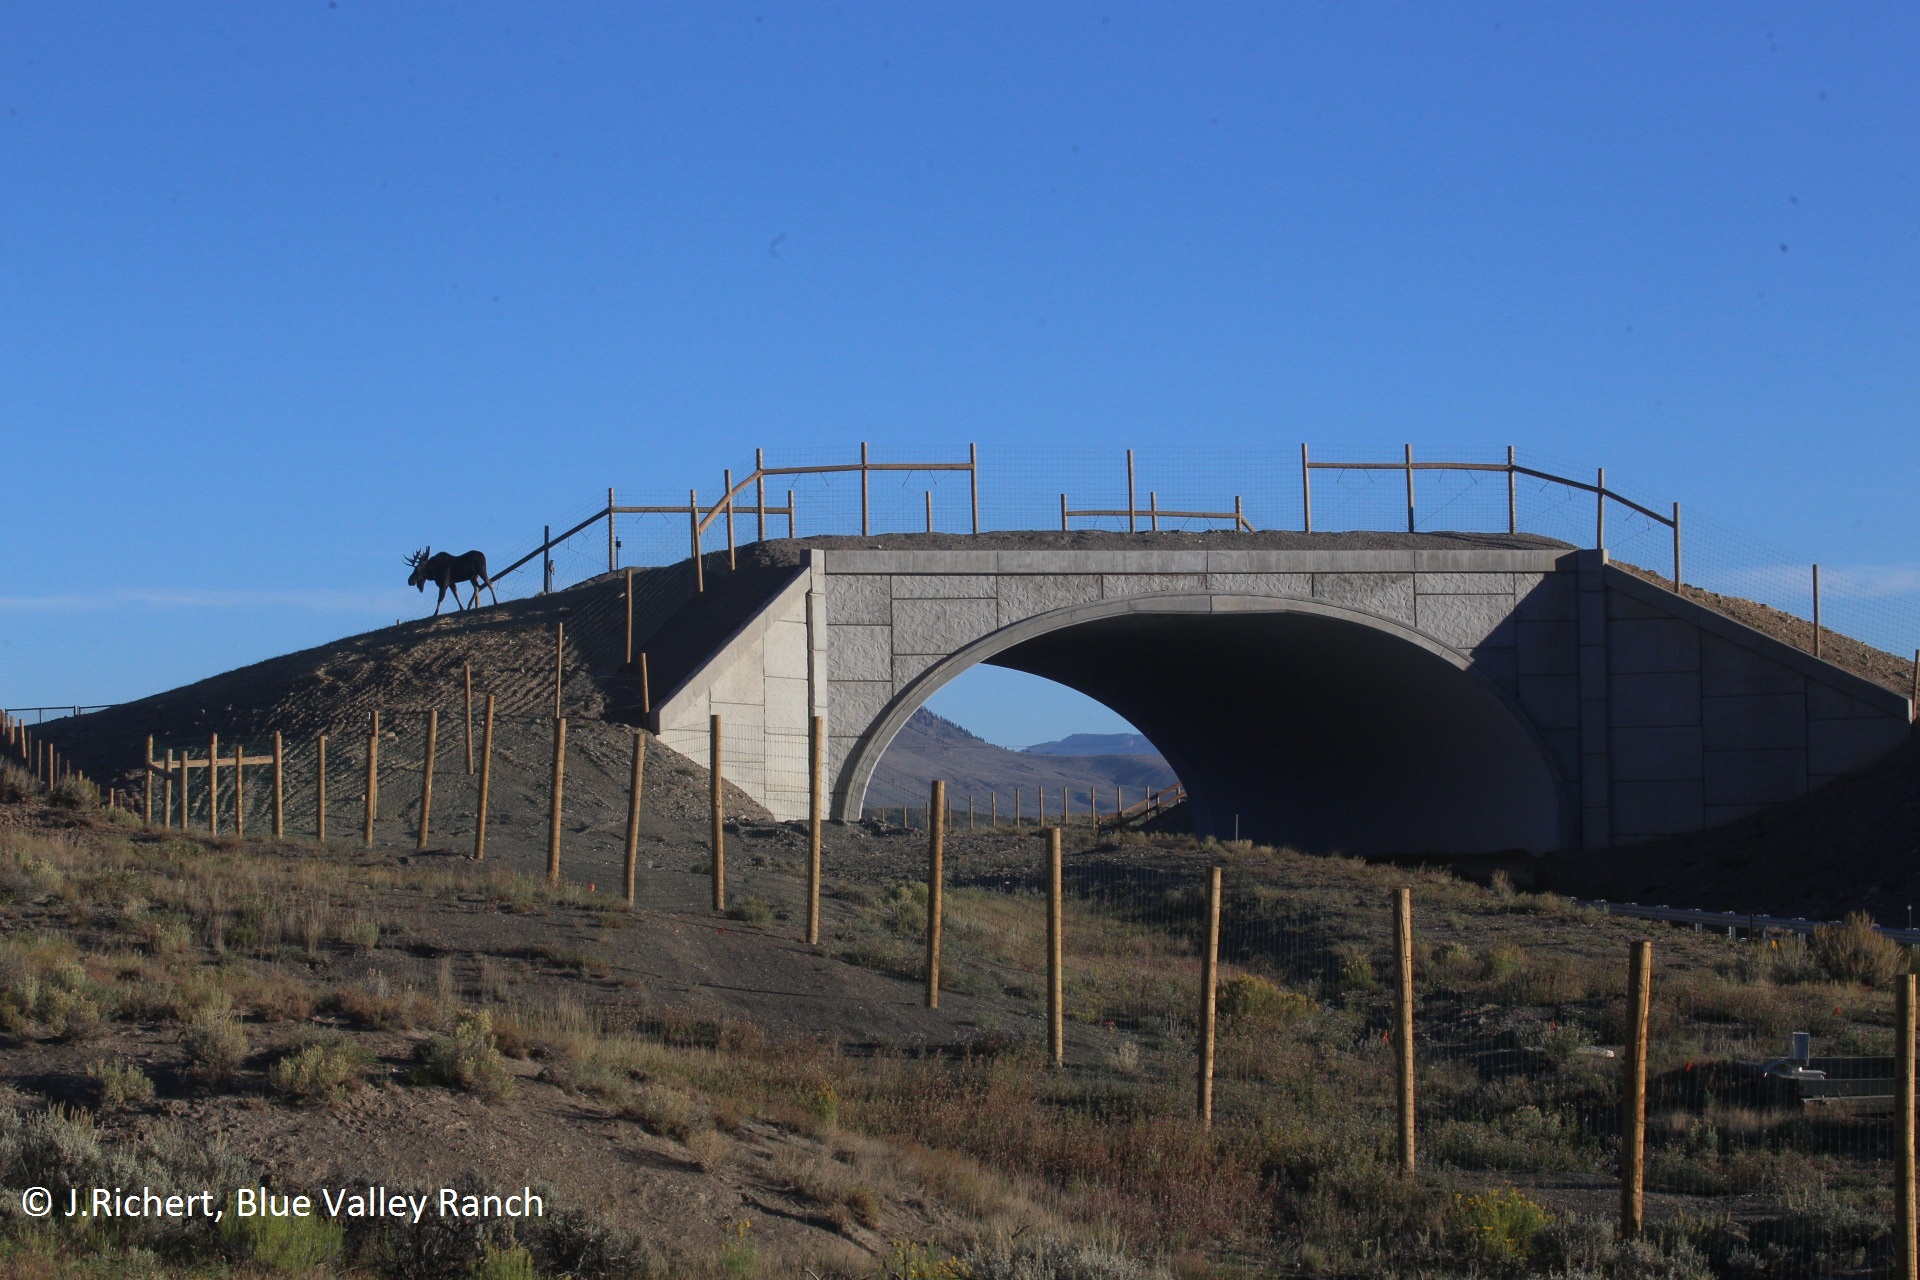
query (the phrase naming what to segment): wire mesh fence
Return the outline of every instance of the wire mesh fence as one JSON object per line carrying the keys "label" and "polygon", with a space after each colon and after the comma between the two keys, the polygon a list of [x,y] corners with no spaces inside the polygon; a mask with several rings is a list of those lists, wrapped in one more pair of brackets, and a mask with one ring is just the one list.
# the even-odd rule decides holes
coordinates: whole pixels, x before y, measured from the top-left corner
{"label": "wire mesh fence", "polygon": [[[1813,648],[1814,572],[1813,564],[1663,496],[1607,479],[1604,470],[1529,450],[1487,449],[1472,456],[1427,457],[1417,450],[1311,442],[1238,452],[1230,466],[1179,445],[1076,453],[1042,446],[1004,446],[983,452],[955,449],[923,466],[972,469],[921,469],[870,453],[873,464],[903,469],[859,470],[856,450],[799,449],[764,458],[768,468],[802,469],[802,474],[757,475],[751,464],[683,493],[662,493],[653,485],[612,488],[609,506],[671,506],[672,512],[607,515],[608,506],[577,512],[574,519],[497,563],[525,562],[497,584],[514,598],[577,583],[621,567],[686,563],[695,544],[708,552],[786,536],[973,532],[1070,528],[1112,531],[1290,530],[1533,534],[1581,547],[1604,545],[1613,558],[1669,582],[1676,571],[1696,591],[1753,601],[1805,623],[1807,648]],[[1829,565],[1819,576],[1820,627],[1864,642],[1911,669],[1920,639],[1920,573],[1896,567]],[[726,505],[727,480],[740,486]],[[1207,518],[1154,513],[1209,512]],[[692,522],[705,522],[696,543]]]}

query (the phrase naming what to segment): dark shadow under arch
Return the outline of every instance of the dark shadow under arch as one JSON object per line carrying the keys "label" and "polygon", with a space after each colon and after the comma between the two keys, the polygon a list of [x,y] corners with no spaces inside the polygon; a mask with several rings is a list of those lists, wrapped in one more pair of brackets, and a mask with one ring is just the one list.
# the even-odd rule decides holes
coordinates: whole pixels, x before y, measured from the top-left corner
{"label": "dark shadow under arch", "polygon": [[1247,838],[1314,851],[1363,854],[1472,853],[1521,849],[1542,852],[1565,845],[1564,787],[1538,734],[1501,690],[1471,670],[1467,657],[1398,624],[1314,601],[1164,597],[1100,603],[1026,620],[975,642],[933,667],[894,699],[842,771],[844,813],[855,808],[884,749],[907,716],[960,670],[984,661],[1051,679],[1097,699],[1133,723],[1157,745],[1188,787],[1199,833]]}

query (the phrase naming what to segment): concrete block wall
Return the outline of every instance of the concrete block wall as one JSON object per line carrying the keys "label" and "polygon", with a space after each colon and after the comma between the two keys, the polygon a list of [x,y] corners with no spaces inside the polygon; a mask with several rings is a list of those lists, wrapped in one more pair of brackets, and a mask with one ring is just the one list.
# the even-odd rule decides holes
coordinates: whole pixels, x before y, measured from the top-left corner
{"label": "concrete block wall", "polygon": [[811,716],[826,713],[821,698],[825,632],[818,615],[821,601],[817,571],[802,574],[728,640],[708,663],[655,710],[662,743],[703,765],[710,757],[710,715],[722,715],[723,775],[782,819],[799,819],[807,816],[809,799],[807,771]]}
{"label": "concrete block wall", "polygon": [[658,712],[663,741],[697,760],[706,758],[709,713],[726,717],[726,774],[784,819],[805,816],[809,717],[828,719],[827,777],[835,815],[852,817],[861,798],[849,794],[851,762],[877,748],[876,727],[890,709],[926,695],[915,683],[956,651],[1039,616],[1113,600],[1157,610],[1235,611],[1310,599],[1418,632],[1505,693],[1534,731],[1562,781],[1565,841],[1592,849],[1700,829],[1791,799],[1877,758],[1907,737],[1911,712],[1905,699],[1609,564],[1600,551],[924,551],[813,551],[808,569],[744,627]]}

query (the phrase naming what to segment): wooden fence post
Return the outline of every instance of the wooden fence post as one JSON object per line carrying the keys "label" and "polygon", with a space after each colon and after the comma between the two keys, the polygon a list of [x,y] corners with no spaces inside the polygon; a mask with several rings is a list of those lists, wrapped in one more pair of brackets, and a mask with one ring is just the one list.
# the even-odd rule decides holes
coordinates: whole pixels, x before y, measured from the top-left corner
{"label": "wooden fence post", "polygon": [[180,806],[179,813],[180,819],[179,828],[184,836],[188,829],[190,812],[189,793],[189,782],[190,770],[188,762],[189,754],[187,750],[182,748],[179,759],[179,798]]}
{"label": "wooden fence post", "polygon": [[1048,1032],[1049,1062],[1056,1067],[1064,1066],[1062,882],[1062,831],[1058,828],[1049,828],[1047,832],[1047,932],[1048,974]]}
{"label": "wooden fence post", "polygon": [[1395,1016],[1394,1034],[1398,1086],[1399,1154],[1403,1169],[1411,1174],[1416,1166],[1415,1129],[1414,978],[1410,886],[1402,886],[1396,890],[1394,902]]}
{"label": "wooden fence post", "polygon": [[823,801],[823,777],[825,734],[825,717],[815,716],[811,718],[809,749],[809,823],[808,898],[806,940],[809,945],[817,945],[819,940],[819,911],[822,847]]}
{"label": "wooden fence post", "polygon": [[564,717],[554,717],[553,756],[548,841],[547,876],[549,885],[557,887],[560,882],[560,852],[566,735],[566,721]]}
{"label": "wooden fence post", "polygon": [[144,759],[145,788],[144,801],[144,825],[151,827],[153,822],[154,796],[154,738],[150,735],[146,737]]}
{"label": "wooden fence post", "polygon": [[324,844],[327,838],[327,771],[326,760],[327,734],[318,734],[315,741],[316,751],[316,770],[315,781],[316,803],[316,820],[315,837],[317,842]]}
{"label": "wooden fence post", "polygon": [[437,708],[430,708],[426,734],[420,804],[420,813],[416,845],[416,850],[424,850],[428,843],[433,792],[433,780],[437,751]]}
{"label": "wooden fence post", "polygon": [[556,622],[556,654],[553,716],[558,719],[562,714],[562,689],[564,678],[564,622]]}
{"label": "wooden fence post", "polygon": [[1916,1022],[1920,1020],[1920,992],[1915,975],[1907,974],[1899,980],[1896,1025],[1896,1075],[1895,1208],[1897,1268],[1895,1274],[1902,1280],[1920,1280],[1920,1240],[1916,1233]]}
{"label": "wooden fence post", "polygon": [[466,772],[469,777],[473,776],[475,771],[473,728],[473,703],[471,673],[471,664],[463,664],[464,701],[465,711],[465,736]]}
{"label": "wooden fence post", "polygon": [[624,661],[627,666],[631,666],[634,656],[633,645],[633,570],[630,566],[625,572],[624,594],[625,616],[625,632]]}
{"label": "wooden fence post", "polygon": [[276,729],[273,736],[273,799],[272,804],[274,836],[276,840],[284,839],[284,746],[282,732]]}
{"label": "wooden fence post", "polygon": [[640,823],[644,766],[646,750],[646,735],[644,729],[635,729],[634,736],[624,858],[624,902],[631,909],[635,903],[637,854]]}
{"label": "wooden fence post", "polygon": [[174,752],[169,748],[165,757],[165,772],[162,779],[163,787],[163,810],[161,827],[164,830],[172,828],[174,813],[174,777],[175,771]]}
{"label": "wooden fence post", "polygon": [[643,715],[651,715],[651,705],[648,660],[647,654],[643,651],[639,656],[639,668],[642,710]]}
{"label": "wooden fence post", "polygon": [[700,526],[697,489],[690,489],[689,511],[690,519],[691,555],[695,573],[696,593],[704,593],[704,566],[701,545]]}
{"label": "wooden fence post", "polygon": [[209,826],[210,834],[217,837],[220,831],[219,816],[219,739],[216,733],[210,736],[208,764]]}
{"label": "wooden fence post", "polygon": [[1648,1030],[1650,1003],[1652,943],[1644,940],[1631,944],[1628,1000],[1628,1040],[1623,1083],[1620,1163],[1621,1179],[1620,1237],[1633,1240],[1641,1236],[1644,1218],[1644,1168]]}
{"label": "wooden fence post", "polygon": [[944,825],[942,819],[945,794],[945,781],[936,780],[932,782],[927,821],[929,848],[927,911],[927,957],[926,962],[927,1008],[938,1008],[943,910],[942,898],[944,849]]}
{"label": "wooden fence post", "polygon": [[488,693],[485,701],[482,746],[479,770],[479,780],[475,836],[474,857],[476,861],[484,860],[488,807],[490,787],[491,745],[495,708],[495,695]]}
{"label": "wooden fence post", "polygon": [[1200,1023],[1198,1045],[1197,1115],[1203,1127],[1211,1128],[1213,1115],[1213,1084],[1216,1042],[1216,1009],[1218,978],[1218,950],[1221,914],[1222,868],[1217,865],[1209,867],[1205,927],[1203,941]]}
{"label": "wooden fence post", "polygon": [[713,910],[717,913],[725,911],[726,903],[724,839],[723,784],[722,768],[723,756],[722,720],[720,715],[710,715],[710,772],[711,866]]}
{"label": "wooden fence post", "polygon": [[377,709],[372,712],[371,727],[367,742],[365,787],[364,792],[364,843],[369,848],[373,847],[378,806],[378,781],[379,713]]}

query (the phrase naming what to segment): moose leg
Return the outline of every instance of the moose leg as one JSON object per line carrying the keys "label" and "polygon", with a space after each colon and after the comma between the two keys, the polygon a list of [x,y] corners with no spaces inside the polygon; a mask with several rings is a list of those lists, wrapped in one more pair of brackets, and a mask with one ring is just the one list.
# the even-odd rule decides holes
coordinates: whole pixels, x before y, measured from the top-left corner
{"label": "moose leg", "polygon": [[438,588],[439,592],[434,613],[437,616],[446,596],[447,588],[446,584],[440,584]]}
{"label": "moose leg", "polygon": [[[492,583],[490,577],[484,580],[487,588],[492,598],[494,605],[498,605],[498,599]],[[476,590],[476,599],[477,597],[477,588]]]}

